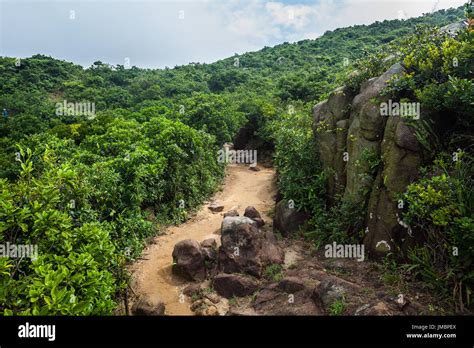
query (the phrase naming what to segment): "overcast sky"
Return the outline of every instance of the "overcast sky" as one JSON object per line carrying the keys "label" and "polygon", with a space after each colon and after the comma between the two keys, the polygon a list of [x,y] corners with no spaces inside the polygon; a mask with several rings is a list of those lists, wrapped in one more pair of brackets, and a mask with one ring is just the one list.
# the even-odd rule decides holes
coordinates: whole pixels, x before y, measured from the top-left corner
{"label": "overcast sky", "polygon": [[270,1],[248,0],[180,0],[176,1],[148,0],[0,0],[0,56],[26,57],[39,53],[77,63],[86,67],[98,60],[112,64],[131,64],[139,67],[160,68],[196,62],[212,62],[235,54],[258,50],[266,46],[272,46],[286,41],[291,42],[319,37],[327,30],[358,24],[369,24],[378,20],[414,17],[434,10],[461,6],[466,0],[310,0],[290,0]]}

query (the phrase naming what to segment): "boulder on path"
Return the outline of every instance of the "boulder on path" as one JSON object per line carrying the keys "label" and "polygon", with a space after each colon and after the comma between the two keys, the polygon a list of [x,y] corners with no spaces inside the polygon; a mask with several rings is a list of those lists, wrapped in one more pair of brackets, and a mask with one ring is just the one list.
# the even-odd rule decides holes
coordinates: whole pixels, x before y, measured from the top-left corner
{"label": "boulder on path", "polygon": [[208,207],[208,208],[211,212],[215,213],[223,211],[224,207],[225,206],[217,202],[212,202]]}
{"label": "boulder on path", "polygon": [[210,238],[201,242],[201,249],[203,253],[204,257],[206,261],[216,261],[217,257],[217,243],[215,239],[214,238]]}
{"label": "boulder on path", "polygon": [[244,216],[249,218],[253,220],[257,223],[257,227],[262,227],[265,223],[260,214],[256,208],[252,206],[249,206],[245,209]]}
{"label": "boulder on path", "polygon": [[244,213],[244,216],[250,218],[250,219],[261,218],[261,216],[260,214],[256,208],[252,206],[247,206]]}
{"label": "boulder on path", "polygon": [[138,316],[160,316],[164,315],[165,311],[165,306],[164,302],[158,299],[152,300],[142,297],[134,303],[131,310],[133,315]]}
{"label": "boulder on path", "polygon": [[288,200],[282,200],[276,204],[274,222],[273,221],[274,230],[278,231],[284,236],[288,236],[298,231],[305,223],[310,217],[309,214],[302,212],[298,212],[296,208]]}
{"label": "boulder on path", "polygon": [[221,230],[221,247],[219,248],[218,259],[219,269],[226,273],[245,273],[257,277],[261,277],[262,269],[267,265],[273,263],[282,263],[284,258],[284,254],[280,247],[272,240],[268,239],[264,233],[259,231],[256,222],[249,218],[245,217],[227,217],[223,219]]}
{"label": "boulder on path", "polygon": [[252,226],[256,228],[257,226],[255,222],[249,218],[247,217],[234,216],[230,216],[224,218],[221,225],[221,235],[224,235],[232,233],[238,226],[245,225],[247,224]]}
{"label": "boulder on path", "polygon": [[221,230],[221,246],[219,249],[218,258],[219,268],[226,273],[247,273],[256,276],[260,275],[262,266],[260,260],[259,254],[261,246],[260,234],[254,221],[246,217],[225,217],[222,223]]}
{"label": "boulder on path", "polygon": [[185,278],[185,279],[202,281],[206,278],[205,255],[199,243],[194,240],[189,239],[178,242],[175,246],[172,254],[173,260],[172,272]]}
{"label": "boulder on path", "polygon": [[258,284],[256,280],[248,276],[237,274],[219,274],[214,278],[213,283],[213,287],[216,292],[220,295],[226,298],[237,297],[242,297],[250,295],[258,289]]}

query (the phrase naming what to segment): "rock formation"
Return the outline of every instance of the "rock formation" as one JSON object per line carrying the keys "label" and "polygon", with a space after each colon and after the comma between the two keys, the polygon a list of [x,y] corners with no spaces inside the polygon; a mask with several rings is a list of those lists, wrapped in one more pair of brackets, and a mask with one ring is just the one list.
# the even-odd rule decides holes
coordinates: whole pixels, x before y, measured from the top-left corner
{"label": "rock formation", "polygon": [[423,155],[414,131],[408,124],[407,119],[399,116],[381,116],[380,105],[388,99],[382,92],[388,81],[404,72],[403,65],[396,63],[379,77],[370,79],[362,84],[359,93],[355,95],[347,88],[339,88],[332,93],[327,100],[316,105],[313,109],[314,124],[313,130],[318,146],[322,167],[330,173],[327,184],[328,204],[334,204],[337,194],[356,205],[366,207],[364,244],[370,256],[382,256],[388,252],[403,249],[413,242],[410,229],[400,218],[400,212],[398,197],[418,175],[418,170],[423,161]]}

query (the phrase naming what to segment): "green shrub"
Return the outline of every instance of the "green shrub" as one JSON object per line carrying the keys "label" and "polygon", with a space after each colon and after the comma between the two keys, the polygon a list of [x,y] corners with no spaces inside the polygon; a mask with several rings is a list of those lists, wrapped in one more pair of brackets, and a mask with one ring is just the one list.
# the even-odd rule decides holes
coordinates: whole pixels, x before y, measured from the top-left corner
{"label": "green shrub", "polygon": [[311,214],[318,212],[324,207],[325,181],[326,175],[321,169],[317,154],[317,150],[311,127],[311,118],[309,113],[299,111],[294,113],[285,113],[281,114],[279,119],[269,123],[272,132],[274,137],[275,149],[275,154],[274,163],[277,169],[278,177],[278,187],[284,198],[293,201],[297,210],[307,212]]}
{"label": "green shrub", "polygon": [[48,169],[41,176],[33,177],[32,151],[21,151],[22,156],[20,180],[14,184],[8,184],[5,179],[0,180],[0,241],[15,244],[37,245],[38,254],[36,260],[19,258],[2,260],[2,281],[5,286],[0,297],[0,312],[6,314],[25,314],[42,315],[69,314],[79,315],[94,314],[109,314],[114,307],[115,281],[109,269],[115,265],[114,248],[107,231],[98,223],[86,224],[79,227],[74,226],[73,218],[68,214],[68,207],[63,205],[66,187],[75,188],[75,174],[67,163],[60,166],[48,165]]}
{"label": "green shrub", "polygon": [[283,278],[283,272],[282,274],[283,269],[281,265],[279,264],[272,264],[267,266],[264,270],[264,274],[265,278],[277,282],[282,280]]}
{"label": "green shrub", "polygon": [[417,237],[423,240],[424,244],[412,249],[408,255],[412,263],[408,268],[423,279],[427,285],[445,296],[452,296],[459,310],[463,310],[471,301],[470,294],[474,284],[474,273],[472,266],[474,259],[474,220],[472,215],[474,199],[473,182],[472,176],[473,166],[472,158],[463,152],[459,152],[457,161],[452,161],[450,156],[438,159],[431,169],[431,174],[408,186],[403,198],[407,203],[403,218],[406,223],[410,225]]}

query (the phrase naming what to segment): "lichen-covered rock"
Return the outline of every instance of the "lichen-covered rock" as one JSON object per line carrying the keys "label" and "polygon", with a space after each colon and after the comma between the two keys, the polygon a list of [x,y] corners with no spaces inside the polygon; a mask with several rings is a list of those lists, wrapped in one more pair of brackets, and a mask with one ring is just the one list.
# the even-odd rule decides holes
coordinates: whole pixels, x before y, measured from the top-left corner
{"label": "lichen-covered rock", "polygon": [[[381,114],[381,103],[388,101],[388,97],[382,93],[389,80],[401,75],[406,71],[401,64],[395,63],[381,76],[369,79],[361,84],[359,92],[354,96],[348,89],[340,88],[331,93],[327,100],[319,103],[313,109],[313,132],[318,146],[319,158],[323,169],[335,175],[329,175],[327,182],[328,202],[330,206],[341,194],[343,200],[355,206],[367,207],[364,230],[365,230],[364,243],[369,256],[378,257],[397,250],[405,251],[416,242],[408,225],[402,219],[398,201],[400,194],[404,192],[407,186],[418,178],[418,168],[424,163],[423,152],[414,131],[403,118],[396,116],[386,116]],[[286,235],[289,230],[294,231],[301,222],[286,224],[295,217],[282,200],[276,207],[274,228],[281,231]],[[442,115],[430,114],[429,118],[435,120],[434,131],[441,135],[446,119]],[[420,110],[422,119],[427,110]],[[397,57],[388,57],[386,61],[392,61]],[[452,32],[460,26],[452,26]]]}
{"label": "lichen-covered rock", "polygon": [[404,69],[399,63],[395,64],[380,77],[372,79],[362,86],[359,94],[353,98],[350,120],[350,126],[348,132],[347,145],[348,153],[346,189],[344,195],[344,199],[351,200],[356,204],[365,205],[374,182],[374,176],[371,160],[375,160],[380,157],[381,142],[383,137],[385,125],[387,117],[381,116],[380,109],[380,104],[388,98],[381,95],[382,90],[387,86],[387,82],[393,77],[402,73]]}
{"label": "lichen-covered rock", "polygon": [[323,170],[330,169],[334,171],[334,175],[329,175],[327,185],[327,189],[329,200],[330,204],[338,189],[345,180],[344,169],[343,153],[346,147],[345,140],[342,135],[346,133],[349,125],[348,121],[350,113],[351,102],[353,96],[348,89],[340,88],[332,92],[327,100],[317,105],[313,109],[313,129]]}
{"label": "lichen-covered rock", "polygon": [[254,221],[246,217],[225,217],[222,223],[221,232],[221,245],[219,249],[218,260],[220,269],[227,273],[241,272],[250,274],[256,276],[260,276],[262,268],[261,261],[259,255],[261,244],[260,234]]}
{"label": "lichen-covered rock", "polygon": [[314,289],[312,295],[313,300],[318,304],[327,309],[334,301],[340,300],[348,293],[354,294],[360,290],[360,286],[356,284],[334,276],[325,276],[322,280]]}
{"label": "lichen-covered rock", "polygon": [[[408,226],[401,219],[401,211],[398,200],[399,194],[405,191],[406,187],[418,177],[419,173],[418,169],[424,161],[418,142],[409,127],[405,125],[405,121],[399,117],[390,117],[387,123],[381,148],[383,165],[377,177],[368,205],[367,232],[364,238],[364,243],[371,257],[385,256],[388,252],[396,250],[395,246],[405,249],[412,245],[415,241]],[[404,147],[399,146],[400,142]],[[384,249],[379,247],[384,245]]]}

